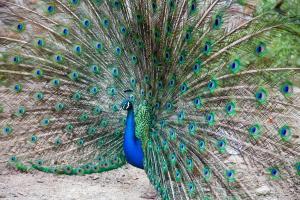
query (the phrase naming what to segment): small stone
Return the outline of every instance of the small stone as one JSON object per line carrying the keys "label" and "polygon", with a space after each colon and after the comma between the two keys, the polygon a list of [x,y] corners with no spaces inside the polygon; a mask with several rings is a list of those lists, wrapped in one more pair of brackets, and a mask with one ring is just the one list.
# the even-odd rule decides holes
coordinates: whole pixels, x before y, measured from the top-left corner
{"label": "small stone", "polygon": [[142,199],[156,199],[157,196],[156,193],[146,193],[140,196]]}
{"label": "small stone", "polygon": [[265,186],[262,186],[257,189],[256,190],[257,195],[262,196],[262,195],[265,196],[265,195],[270,194],[270,188],[269,187],[264,185]]}
{"label": "small stone", "polygon": [[20,192],[18,192],[18,194],[24,196],[24,194]]}
{"label": "small stone", "polygon": [[0,194],[0,198],[6,198],[6,195],[2,194]]}

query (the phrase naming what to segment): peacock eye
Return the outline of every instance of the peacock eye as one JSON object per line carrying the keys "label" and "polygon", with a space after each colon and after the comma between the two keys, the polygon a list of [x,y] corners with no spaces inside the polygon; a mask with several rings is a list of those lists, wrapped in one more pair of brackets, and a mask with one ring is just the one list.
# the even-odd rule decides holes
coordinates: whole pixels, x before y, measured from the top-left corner
{"label": "peacock eye", "polygon": [[116,53],[119,54],[120,54],[121,50],[118,46],[116,49]]}
{"label": "peacock eye", "polygon": [[191,10],[194,11],[196,7],[194,3],[191,5]]}
{"label": "peacock eye", "polygon": [[224,142],[222,141],[219,142],[219,147],[223,147],[224,146]]}
{"label": "peacock eye", "polygon": [[230,104],[227,108],[229,112],[232,111],[232,106]]}
{"label": "peacock eye", "polygon": [[206,51],[208,51],[209,47],[209,45],[207,44],[205,44],[204,49]]}
{"label": "peacock eye", "polygon": [[235,69],[236,67],[236,63],[234,61],[231,66],[232,69]]}
{"label": "peacock eye", "polygon": [[17,26],[17,32],[21,33],[22,32],[25,30],[25,24],[23,23],[19,23]]}
{"label": "peacock eye", "polygon": [[166,53],[165,54],[166,59],[169,59],[170,56],[168,52]]}
{"label": "peacock eye", "polygon": [[199,64],[195,64],[194,66],[194,70],[195,70],[199,69],[200,65]]}
{"label": "peacock eye", "polygon": [[14,162],[17,161],[17,157],[15,156],[11,156],[10,159],[10,161]]}
{"label": "peacock eye", "polygon": [[289,92],[289,86],[284,86],[283,90],[285,93]]}
{"label": "peacock eye", "polygon": [[104,27],[107,28],[108,28],[109,24],[109,20],[108,19],[104,19],[103,22]]}
{"label": "peacock eye", "polygon": [[54,7],[52,6],[48,6],[48,11],[50,12],[54,11]]}
{"label": "peacock eye", "polygon": [[14,91],[18,93],[19,92],[21,92],[22,88],[23,87],[19,84],[16,84],[14,87]]}
{"label": "peacock eye", "polygon": [[42,40],[39,39],[37,43],[38,43],[39,46],[42,46],[43,43]]}
{"label": "peacock eye", "polygon": [[287,133],[287,130],[285,129],[284,128],[281,132],[281,133],[284,137]]}
{"label": "peacock eye", "polygon": [[289,141],[290,138],[292,134],[292,132],[289,126],[287,125],[285,125],[279,129],[279,134],[282,140],[285,141]]}
{"label": "peacock eye", "polygon": [[58,55],[55,56],[55,61],[57,62],[61,62],[62,60],[62,56]]}
{"label": "peacock eye", "polygon": [[99,43],[97,43],[96,46],[97,49],[101,49],[102,45]]}
{"label": "peacock eye", "polygon": [[170,32],[172,31],[172,27],[170,26],[167,27],[167,32],[171,33]]}
{"label": "peacock eye", "polygon": [[219,24],[219,18],[216,18],[215,23],[216,26],[220,25]]}
{"label": "peacock eye", "polygon": [[262,54],[263,56],[266,50],[266,44],[262,42],[261,42],[256,46],[255,50],[257,55],[261,56]]}
{"label": "peacock eye", "polygon": [[179,59],[181,63],[183,60],[184,59],[182,55],[181,55]]}
{"label": "peacock eye", "polygon": [[204,168],[203,172],[206,177],[209,173],[209,169],[205,168]]}
{"label": "peacock eye", "polygon": [[17,28],[18,30],[22,30],[23,26],[22,24],[18,24]]}
{"label": "peacock eye", "polygon": [[263,51],[263,47],[262,46],[258,46],[256,49],[258,53],[261,53]]}
{"label": "peacock eye", "polygon": [[64,28],[63,31],[63,35],[65,35],[65,36],[69,34],[69,30],[66,28]]}
{"label": "peacock eye", "polygon": [[205,147],[205,141],[204,140],[200,140],[199,143],[199,147],[201,151],[202,149],[202,152]]}
{"label": "peacock eye", "polygon": [[31,136],[31,140],[34,144],[37,140],[37,136],[33,135]]}
{"label": "peacock eye", "polygon": [[292,95],[293,93],[293,84],[291,82],[287,81],[285,82],[283,84],[282,83],[280,87],[280,91],[284,96],[288,97]]}
{"label": "peacock eye", "polygon": [[191,37],[190,33],[186,33],[185,38],[187,40],[189,40]]}
{"label": "peacock eye", "polygon": [[279,173],[280,172],[276,169],[274,168],[270,170],[271,172],[272,177],[273,176],[277,176]]}
{"label": "peacock eye", "polygon": [[152,6],[152,7],[154,11],[157,7],[156,3],[154,2],[153,1]]}

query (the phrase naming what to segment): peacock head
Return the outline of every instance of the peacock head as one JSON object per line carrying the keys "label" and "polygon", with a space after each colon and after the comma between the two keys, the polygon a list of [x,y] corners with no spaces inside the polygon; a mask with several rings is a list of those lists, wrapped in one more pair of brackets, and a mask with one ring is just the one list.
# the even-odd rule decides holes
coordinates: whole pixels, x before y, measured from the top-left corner
{"label": "peacock head", "polygon": [[127,95],[127,98],[123,100],[123,103],[122,101],[121,106],[123,110],[127,110],[127,111],[131,109],[133,109],[133,105],[132,101],[130,97],[130,94],[134,91],[130,89],[128,89],[123,92]]}
{"label": "peacock head", "polygon": [[123,110],[127,110],[127,111],[133,108],[133,105],[131,101],[127,99],[125,99],[121,104],[121,106]]}

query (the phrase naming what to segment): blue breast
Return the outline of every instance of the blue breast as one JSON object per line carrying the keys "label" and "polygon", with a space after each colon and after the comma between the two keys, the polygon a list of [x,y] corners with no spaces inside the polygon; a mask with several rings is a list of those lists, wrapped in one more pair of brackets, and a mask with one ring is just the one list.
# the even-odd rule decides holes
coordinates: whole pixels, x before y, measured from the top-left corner
{"label": "blue breast", "polygon": [[125,132],[124,141],[124,151],[127,162],[134,166],[139,168],[142,169],[144,168],[143,163],[144,156],[142,148],[142,143],[135,135],[135,128],[134,113],[133,109],[129,109],[128,112],[126,122]]}

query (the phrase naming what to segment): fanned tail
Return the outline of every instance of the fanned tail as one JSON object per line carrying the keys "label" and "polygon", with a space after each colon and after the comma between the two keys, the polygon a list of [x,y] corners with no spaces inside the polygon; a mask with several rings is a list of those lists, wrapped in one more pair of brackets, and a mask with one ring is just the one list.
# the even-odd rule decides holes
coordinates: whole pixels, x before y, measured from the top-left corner
{"label": "fanned tail", "polygon": [[300,68],[296,60],[299,48],[295,44],[299,39],[299,31],[296,27],[296,18],[288,18],[271,9],[264,11],[262,5],[246,4],[242,6],[233,1],[171,1],[156,3],[156,9],[165,13],[157,16],[159,22],[164,22],[163,25],[153,22],[158,28],[154,29],[152,40],[159,40],[155,45],[159,56],[155,70],[158,75],[156,79],[156,93],[153,102],[153,113],[157,118],[152,127],[147,143],[145,166],[149,178],[163,199],[256,199],[262,190],[274,198],[294,199],[299,189],[299,127],[300,113],[299,78]]}
{"label": "fanned tail", "polygon": [[[116,0],[112,1],[92,0],[82,1],[76,0],[41,2],[34,6],[0,1],[4,6],[2,14],[5,33],[1,32],[0,41],[5,49],[1,49],[0,80],[1,108],[0,121],[3,133],[0,137],[1,164],[11,164],[19,169],[37,168],[43,171],[71,174],[98,172],[115,168],[125,163],[122,147],[125,116],[118,106],[124,98],[130,99],[135,108],[136,136],[142,140],[145,159],[144,166],[150,180],[163,199],[257,199],[262,192],[274,199],[295,199],[299,190],[300,153],[299,148],[300,97],[299,86],[299,17],[297,1],[280,1],[276,3],[269,1],[188,0],[146,1]],[[133,91],[128,96],[122,91]]]}

